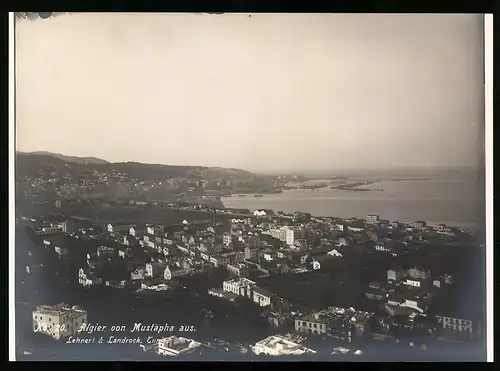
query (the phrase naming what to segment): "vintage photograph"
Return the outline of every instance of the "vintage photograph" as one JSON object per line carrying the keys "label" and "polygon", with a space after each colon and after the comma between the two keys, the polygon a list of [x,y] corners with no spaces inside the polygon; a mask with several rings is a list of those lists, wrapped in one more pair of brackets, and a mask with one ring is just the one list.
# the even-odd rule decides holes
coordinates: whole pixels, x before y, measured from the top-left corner
{"label": "vintage photograph", "polygon": [[485,16],[477,14],[119,13],[44,13],[13,13],[13,126],[15,227],[10,248],[13,258],[15,313],[15,356],[17,360],[62,360],[259,361],[280,360],[339,361],[486,361],[488,344],[487,271],[487,217],[485,75]]}

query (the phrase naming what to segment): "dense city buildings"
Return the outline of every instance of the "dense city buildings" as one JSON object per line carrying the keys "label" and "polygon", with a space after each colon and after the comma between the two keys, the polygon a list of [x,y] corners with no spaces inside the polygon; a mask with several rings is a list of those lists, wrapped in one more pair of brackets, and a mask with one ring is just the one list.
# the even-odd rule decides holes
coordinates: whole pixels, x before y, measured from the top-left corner
{"label": "dense city buildings", "polygon": [[[426,345],[436,341],[479,342],[485,334],[482,316],[464,312],[452,314],[449,309],[461,295],[464,280],[462,271],[448,259],[454,250],[468,255],[475,236],[467,229],[418,221],[407,223],[383,220],[379,215],[368,215],[363,218],[337,218],[316,216],[305,213],[274,212],[267,209],[244,210],[219,207],[206,208],[205,204],[157,201],[150,204],[131,204],[127,206],[95,205],[90,207],[108,212],[114,208],[121,210],[111,217],[82,217],[63,213],[54,204],[50,213],[19,215],[18,221],[48,258],[55,257],[51,268],[58,279],[76,286],[70,290],[84,297],[100,290],[108,290],[101,297],[117,295],[137,300],[170,300],[178,305],[194,306],[193,299],[201,308],[203,318],[195,320],[198,325],[212,330],[214,320],[223,323],[239,313],[255,323],[249,326],[255,329],[263,328],[265,340],[236,345],[237,351],[265,355],[283,355],[316,354],[322,348],[316,343],[329,344],[328,356],[343,354],[363,355],[361,344],[382,339],[389,342]],[[60,305],[56,307],[40,306],[33,314],[33,333],[45,320],[50,325],[39,332],[55,339],[64,339],[74,335],[77,327],[87,320],[85,311]],[[199,333],[184,334],[174,332],[152,344],[142,344],[146,354],[180,356],[213,350],[215,340],[202,340]],[[35,262],[30,255],[24,267],[28,280],[45,270],[46,263]],[[178,216],[175,222],[154,215]],[[351,345],[359,350],[350,352]]]}

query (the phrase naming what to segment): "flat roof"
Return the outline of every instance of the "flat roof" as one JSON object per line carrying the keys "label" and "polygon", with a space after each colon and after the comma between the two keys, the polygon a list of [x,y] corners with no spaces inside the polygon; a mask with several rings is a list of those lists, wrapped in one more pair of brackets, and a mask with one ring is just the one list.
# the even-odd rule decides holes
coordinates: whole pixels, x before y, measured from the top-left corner
{"label": "flat roof", "polygon": [[257,288],[252,289],[259,294],[264,295],[270,297],[272,295],[269,291],[259,287],[255,287]]}
{"label": "flat roof", "polygon": [[288,351],[298,351],[311,352],[315,353],[315,351],[311,349],[304,347],[300,343],[294,342],[291,338],[279,335],[272,335],[256,343],[255,346],[261,346],[275,349],[278,347],[285,353]]}
{"label": "flat roof", "polygon": [[243,277],[242,278],[234,279],[226,281],[223,282],[234,284],[235,283],[241,284],[239,285],[256,284],[255,282]]}
{"label": "flat roof", "polygon": [[33,313],[45,314],[48,315],[54,315],[71,314],[78,315],[76,314],[86,313],[85,311],[75,306],[71,307],[63,303],[60,303],[55,305],[43,305],[37,306]]}

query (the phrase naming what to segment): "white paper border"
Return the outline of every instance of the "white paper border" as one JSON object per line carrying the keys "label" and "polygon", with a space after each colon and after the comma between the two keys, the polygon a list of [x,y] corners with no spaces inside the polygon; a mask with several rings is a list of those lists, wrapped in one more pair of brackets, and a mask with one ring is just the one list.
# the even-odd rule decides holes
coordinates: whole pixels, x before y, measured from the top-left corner
{"label": "white paper border", "polygon": [[14,16],[14,12],[9,12],[9,63],[9,87],[8,91],[9,97],[9,117],[8,140],[8,146],[9,172],[8,176],[9,186],[9,213],[8,217],[9,221],[9,268],[8,266],[9,274],[9,326],[9,361],[16,361],[15,312],[15,194],[13,191],[15,188],[15,103],[15,53]]}
{"label": "white paper border", "polygon": [[493,268],[493,252],[494,248],[493,233],[493,139],[493,14],[485,14],[484,19],[484,39],[485,44],[484,48],[485,78],[485,147],[486,193],[486,273],[487,296],[486,301],[487,308],[486,329],[487,351],[487,362],[494,362],[493,329],[494,317],[493,304],[493,287],[494,283]]}
{"label": "white paper border", "polygon": [[[487,308],[486,332],[487,348],[487,362],[494,362],[493,325],[494,321],[493,302],[493,248],[494,244],[493,237],[493,66],[493,14],[484,14],[484,27],[485,99],[485,158],[486,180],[486,274],[487,296],[486,300]],[[13,190],[15,189],[15,64],[15,44],[14,27],[15,17],[14,12],[9,12],[9,113],[8,144],[9,172],[8,176],[9,188],[9,238],[9,326],[9,361],[16,361],[15,307],[15,199]]]}

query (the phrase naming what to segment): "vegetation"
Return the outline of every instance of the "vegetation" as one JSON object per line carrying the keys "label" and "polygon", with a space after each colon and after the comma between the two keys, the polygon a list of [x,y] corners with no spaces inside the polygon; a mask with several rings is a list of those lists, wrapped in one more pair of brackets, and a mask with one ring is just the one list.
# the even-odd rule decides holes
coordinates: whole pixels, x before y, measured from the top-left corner
{"label": "vegetation", "polygon": [[[183,193],[187,196],[189,192],[196,190],[195,196],[199,196],[210,190],[227,193],[271,193],[276,191],[272,178],[255,174],[244,170],[213,167],[191,166],[181,166],[154,164],[146,164],[135,162],[112,163],[93,157],[86,157],[82,158],[49,153],[50,152],[23,153],[17,152],[16,157],[16,176],[18,180],[37,179],[41,181],[36,183],[59,189],[74,184],[78,186],[86,186],[88,192],[91,187],[93,192],[130,193],[141,193],[137,186],[150,190],[155,190],[161,193],[178,194]],[[128,189],[119,191],[121,186]]]}

